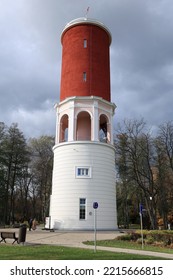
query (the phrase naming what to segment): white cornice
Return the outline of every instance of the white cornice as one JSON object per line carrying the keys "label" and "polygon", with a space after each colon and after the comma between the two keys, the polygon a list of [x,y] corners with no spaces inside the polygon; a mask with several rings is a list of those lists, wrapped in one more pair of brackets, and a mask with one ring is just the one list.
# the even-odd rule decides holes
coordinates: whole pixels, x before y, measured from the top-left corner
{"label": "white cornice", "polygon": [[112,40],[112,36],[111,33],[107,27],[101,22],[97,20],[89,18],[84,17],[78,18],[73,20],[68,23],[67,24],[63,30],[61,34],[61,39],[62,37],[67,30],[74,26],[80,25],[83,24],[94,25],[99,27],[106,31],[109,37],[109,43],[111,44]]}
{"label": "white cornice", "polygon": [[111,105],[114,109],[114,111],[117,106],[113,103],[106,100],[100,97],[96,96],[71,96],[73,97],[69,97],[62,101],[58,104],[57,102],[54,107],[55,108],[56,108],[67,103],[71,101],[78,101],[76,102],[81,101],[98,101],[105,104],[110,106]]}

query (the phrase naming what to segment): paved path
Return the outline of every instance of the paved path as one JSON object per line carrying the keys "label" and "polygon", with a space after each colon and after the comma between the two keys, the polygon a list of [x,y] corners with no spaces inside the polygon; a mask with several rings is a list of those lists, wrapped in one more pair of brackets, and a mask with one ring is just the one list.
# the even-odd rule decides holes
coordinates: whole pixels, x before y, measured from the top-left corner
{"label": "paved path", "polygon": [[[63,231],[57,231],[53,232],[45,230],[39,228],[34,231],[28,231],[27,229],[26,241],[26,245],[40,244],[57,245],[64,246],[81,248],[90,249],[94,249],[94,246],[88,245],[83,244],[84,241],[93,241],[94,239],[94,233],[90,231],[71,231],[67,232]],[[162,257],[168,259],[173,259],[173,254],[171,254],[155,252],[140,250],[127,249],[119,248],[107,247],[97,246],[97,250],[101,250],[114,252],[129,253],[141,255],[155,256]],[[97,233],[97,240],[107,240],[116,238],[119,235],[123,235],[119,231],[115,231],[111,232],[107,231],[100,231],[98,232]],[[1,229],[0,231],[7,231],[5,229]],[[11,243],[11,240],[8,240],[8,243]],[[14,231],[14,229],[10,229],[10,231]],[[18,232],[18,229],[15,229],[16,232]]]}

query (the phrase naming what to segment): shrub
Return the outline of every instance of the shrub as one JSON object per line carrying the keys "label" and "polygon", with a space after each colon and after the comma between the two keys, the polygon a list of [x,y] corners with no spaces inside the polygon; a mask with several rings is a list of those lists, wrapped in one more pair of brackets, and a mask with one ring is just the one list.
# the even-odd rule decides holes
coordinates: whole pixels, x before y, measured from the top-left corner
{"label": "shrub", "polygon": [[[140,238],[141,238],[141,232],[137,231],[138,232],[132,232],[131,235],[131,240],[136,241]],[[145,238],[146,236],[147,235],[143,233],[143,237]]]}
{"label": "shrub", "polygon": [[154,238],[151,236],[147,236],[147,238],[145,240],[145,244],[153,244],[154,242]]}
{"label": "shrub", "polygon": [[[150,244],[166,246],[171,246],[173,243],[173,231],[167,230],[162,231],[158,230],[154,230],[146,231],[148,230],[143,230],[143,235],[144,241],[146,244]],[[136,230],[125,235],[118,237],[119,240],[133,241],[141,244],[141,232],[140,230]]]}
{"label": "shrub", "polygon": [[138,238],[136,241],[137,244],[142,244],[142,238]]}
{"label": "shrub", "polygon": [[131,235],[129,234],[125,235],[119,236],[116,238],[119,240],[130,241],[131,239]]}

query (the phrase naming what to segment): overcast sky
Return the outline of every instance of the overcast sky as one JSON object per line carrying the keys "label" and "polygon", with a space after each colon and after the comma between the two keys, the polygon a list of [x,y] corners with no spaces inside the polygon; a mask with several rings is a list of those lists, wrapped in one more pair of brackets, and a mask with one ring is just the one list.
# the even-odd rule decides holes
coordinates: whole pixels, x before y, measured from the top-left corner
{"label": "overcast sky", "polygon": [[111,84],[112,100],[117,106],[115,117],[115,124],[124,119],[140,119],[142,116],[153,129],[158,125],[173,119],[173,0],[168,0],[0,0],[0,120],[9,126],[16,121],[26,137],[37,137],[44,134],[55,135],[55,115],[54,104],[59,101],[60,78],[61,68],[61,50],[60,35],[65,25],[70,21],[76,18],[85,16],[86,9],[90,6],[88,17],[96,19],[104,23],[112,33],[111,56]]}

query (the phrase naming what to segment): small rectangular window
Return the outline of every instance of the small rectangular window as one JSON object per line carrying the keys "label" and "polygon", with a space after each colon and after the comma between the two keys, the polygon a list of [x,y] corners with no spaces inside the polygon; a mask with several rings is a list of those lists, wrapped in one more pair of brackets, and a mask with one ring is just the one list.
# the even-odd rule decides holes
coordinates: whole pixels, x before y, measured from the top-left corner
{"label": "small rectangular window", "polygon": [[85,220],[86,218],[86,198],[80,198],[79,203],[79,219],[81,220]]}
{"label": "small rectangular window", "polygon": [[85,72],[83,72],[83,81],[86,82],[87,80],[87,73]]}
{"label": "small rectangular window", "polygon": [[87,48],[87,41],[88,40],[84,39],[84,48]]}
{"label": "small rectangular window", "polygon": [[76,177],[79,178],[91,178],[91,167],[76,167]]}

